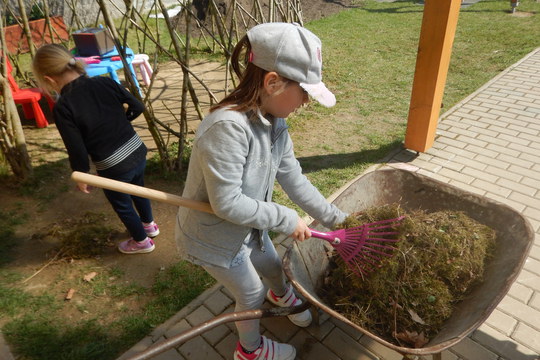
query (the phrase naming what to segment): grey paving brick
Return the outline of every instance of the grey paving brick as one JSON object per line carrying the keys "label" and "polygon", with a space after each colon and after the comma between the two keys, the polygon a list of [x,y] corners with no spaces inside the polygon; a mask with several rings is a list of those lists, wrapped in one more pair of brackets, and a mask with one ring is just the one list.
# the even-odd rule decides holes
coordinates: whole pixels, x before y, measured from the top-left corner
{"label": "grey paving brick", "polygon": [[338,355],[341,360],[378,360],[377,356],[371,353],[365,348],[359,344],[359,342],[348,335],[339,328],[335,328],[323,342],[323,344],[327,347],[334,353]]}
{"label": "grey paving brick", "polygon": [[535,291],[540,292],[540,278],[534,274],[525,269],[523,270],[522,270],[517,279],[518,283],[527,287]]}
{"label": "grey paving brick", "polygon": [[507,170],[511,164],[507,162],[500,160],[496,159],[495,157],[491,157],[487,156],[484,154],[479,154],[475,156],[474,155],[474,160],[485,164],[488,168],[491,167],[498,168],[497,171],[503,170]]}
{"label": "grey paving brick", "polygon": [[536,274],[540,276],[540,261],[534,259],[530,257],[526,260],[524,267],[526,270],[534,274]]}
{"label": "grey paving brick", "polygon": [[439,142],[450,146],[459,148],[463,148],[468,145],[467,144],[466,142],[462,142],[454,139],[450,139],[442,137],[438,139]]}
{"label": "grey paving brick", "polygon": [[289,343],[295,347],[297,351],[297,359],[316,360],[341,360],[338,356],[329,350],[326,346],[322,345],[318,339],[313,337],[310,333],[304,330],[300,330]]}
{"label": "grey paving brick", "polygon": [[498,133],[501,133],[506,134],[510,136],[517,136],[519,133],[519,131],[498,126],[492,125],[491,125],[487,128]]}
{"label": "grey paving brick", "polygon": [[515,210],[519,212],[522,212],[526,207],[527,206],[521,203],[517,202],[516,202],[507,198],[502,197],[496,194],[491,193],[487,193],[483,195],[491,199],[502,203],[507,205],[511,207]]}
{"label": "grey paving brick", "polygon": [[507,296],[499,303],[498,308],[502,311],[511,315],[520,321],[538,329],[540,326],[540,311],[537,310],[530,307],[526,304],[515,299],[509,296]]}
{"label": "grey paving brick", "polygon": [[487,192],[494,193],[500,196],[504,197],[508,197],[512,191],[506,187],[491,183],[487,181],[480,179],[474,179],[470,185],[474,187],[477,187]]}
{"label": "grey paving brick", "polygon": [[[449,128],[456,128],[465,130],[469,128],[470,126],[469,124],[462,122],[460,117],[455,115],[456,114],[451,114],[443,120],[441,122],[439,126],[445,126]],[[476,134],[479,132],[473,132]]]}
{"label": "grey paving brick", "polygon": [[460,357],[464,359],[468,359],[473,360],[473,359],[494,360],[498,360],[498,355],[482,346],[468,337],[466,337],[452,347],[452,351]]}
{"label": "grey paving brick", "polygon": [[516,143],[510,143],[508,146],[509,149],[512,150],[519,152],[522,152],[526,154],[534,155],[538,156],[538,151],[534,148],[533,143],[527,145],[523,145]]}
{"label": "grey paving brick", "polygon": [[441,353],[441,360],[459,360],[459,357],[450,350],[446,350],[442,352]]}
{"label": "grey paving brick", "polygon": [[464,138],[458,139],[461,141],[469,141],[469,139],[472,141],[477,141],[485,143],[483,144],[488,144],[488,142],[478,138],[478,137],[480,133],[476,131],[469,129],[465,129],[458,127],[454,126],[453,125],[449,131],[451,133],[452,133],[456,134]]}
{"label": "grey paving brick", "polygon": [[494,136],[489,136],[483,133],[477,135],[478,139],[485,141],[487,143],[500,146],[502,147],[506,147],[510,142],[510,140],[513,141],[515,140],[515,136],[510,139],[509,140],[509,136],[504,134],[499,134],[503,136],[492,137]]}
{"label": "grey paving brick", "polygon": [[534,293],[534,289],[531,289],[530,287],[519,282],[519,276],[517,281],[513,283],[508,292],[509,295],[525,304],[529,302],[532,297]]}
{"label": "grey paving brick", "polygon": [[522,119],[531,117],[531,113],[527,111],[523,110],[515,109],[509,109],[508,112],[511,113],[518,115],[520,115]]}
{"label": "grey paving brick", "polygon": [[431,162],[426,161],[419,159],[415,159],[412,163],[413,165],[419,167],[417,168],[425,169],[432,172],[436,172],[440,170],[442,167],[438,164]]}
{"label": "grey paving brick", "polygon": [[530,169],[534,164],[534,162],[528,161],[515,156],[509,155],[510,151],[506,152],[497,154],[497,159],[510,164],[513,164],[513,166],[517,166],[521,167],[525,169]]}
{"label": "grey paving brick", "polygon": [[152,360],[183,360],[186,358],[176,351],[176,349],[170,349],[157,355],[152,357]]}
{"label": "grey paving brick", "polygon": [[363,336],[359,339],[359,343],[366,348],[371,352],[376,355],[382,359],[389,360],[402,360],[402,355],[395,351],[381,344],[380,342],[376,341],[368,336]]}
{"label": "grey paving brick", "polygon": [[534,258],[532,259],[540,260],[540,246],[536,245],[533,245],[530,250],[529,257]]}
{"label": "grey paving brick", "polygon": [[204,306],[200,306],[197,308],[191,313],[187,316],[186,315],[186,320],[193,326],[195,326],[203,323],[208,320],[213,319],[215,316],[209,309]]}
{"label": "grey paving brick", "polygon": [[538,330],[528,326],[522,323],[519,323],[515,331],[512,336],[513,340],[514,339],[525,345],[538,355],[540,354],[540,336],[538,336]]}
{"label": "grey paving brick", "polygon": [[538,310],[540,310],[540,292],[535,292],[532,297],[528,305]]}
{"label": "grey paving brick", "polygon": [[214,346],[231,333],[231,330],[225,325],[221,325],[214,328],[204,332],[201,336],[211,345]]}
{"label": "grey paving brick", "polygon": [[465,191],[466,191],[483,196],[485,196],[487,192],[483,189],[479,187],[464,183],[460,181],[454,180],[453,179],[449,181],[449,184]]}
{"label": "grey paving brick", "polygon": [[[515,341],[511,338],[506,336],[494,329],[486,325],[482,325],[478,330],[474,332],[473,338],[476,341],[487,349],[496,349],[497,353],[502,355],[504,359],[513,360],[536,360],[534,356],[537,356],[534,351]],[[481,357],[471,359],[485,359]]]}
{"label": "grey paving brick", "polygon": [[269,332],[273,334],[273,338],[278,340],[281,342],[287,342],[301,329],[295,325],[286,317],[273,317],[271,318],[267,318],[261,319],[261,323]]}
{"label": "grey paving brick", "polygon": [[[315,324],[315,326],[310,326],[305,329],[310,334],[315,338],[320,341],[326,337],[336,326],[332,321],[328,321],[328,315],[324,316],[319,313],[320,324]],[[318,317],[314,316],[314,321]],[[326,320],[323,319],[326,318]]]}
{"label": "grey paving brick", "polygon": [[188,323],[186,319],[181,319],[181,320],[172,326],[168,328],[164,335],[167,338],[171,338],[183,332],[192,328],[192,325]]}
{"label": "grey paving brick", "polygon": [[521,151],[512,149],[511,144],[507,144],[504,146],[499,145],[499,144],[492,143],[486,145],[485,148],[489,150],[494,151],[500,154],[503,154],[509,157],[513,157],[516,158],[520,156]]}
{"label": "grey paving brick", "polygon": [[533,164],[533,168],[537,163],[540,163],[540,158],[537,154],[520,153],[518,157],[521,161],[522,160],[534,163]]}
{"label": "grey paving brick", "polygon": [[453,161],[453,159],[448,159],[436,157],[434,157],[431,161],[432,165],[433,164],[439,165],[442,169],[442,167],[448,168],[457,172],[462,172],[464,165]]}
{"label": "grey paving brick", "polygon": [[533,196],[537,193],[537,188],[523,184],[519,182],[514,181],[503,178],[500,178],[496,180],[496,184],[502,187],[516,191],[529,196]]}
{"label": "grey paving brick", "polygon": [[460,154],[455,154],[453,158],[452,159],[454,162],[462,164],[464,167],[462,171],[466,170],[471,171],[483,171],[487,168],[486,164],[478,161],[469,157],[460,155],[463,153],[458,153]]}
{"label": "grey paving brick", "polygon": [[512,136],[505,134],[498,134],[496,138],[501,139],[507,143],[516,143],[520,144],[524,146],[528,146],[531,142],[536,140],[536,136],[534,135],[523,134],[519,134],[516,136]]}
{"label": "grey paving brick", "polygon": [[339,320],[334,318],[330,318],[330,321],[349,336],[355,340],[359,340],[363,335],[362,333],[353,327]]}
{"label": "grey paving brick", "polygon": [[473,157],[476,154],[480,154],[488,157],[493,158],[497,157],[500,154],[496,151],[490,150],[484,147],[477,146],[473,144],[467,144],[465,147],[466,150],[470,152]]}
{"label": "grey paving brick", "polygon": [[418,170],[418,172],[419,174],[427,176],[434,179],[445,183],[449,183],[450,179],[448,177],[442,176],[440,174],[425,170],[425,169],[422,168]]}
{"label": "grey paving brick", "polygon": [[483,123],[475,122],[470,124],[471,125],[469,129],[471,131],[475,132],[479,134],[483,134],[487,136],[494,137],[501,133],[494,130],[491,130],[487,128],[491,125],[487,123]]}
{"label": "grey paving brick", "polygon": [[481,117],[478,115],[470,114],[470,113],[462,109],[457,111],[456,111],[452,114],[457,117],[458,117],[463,120],[463,119],[470,120],[470,122],[464,122],[462,123],[467,123],[471,125],[472,125]]}
{"label": "grey paving brick", "polygon": [[456,132],[451,130],[447,130],[440,128],[436,131],[437,136],[443,136],[447,138],[454,139],[458,137],[460,135]]}
{"label": "grey paving brick", "polygon": [[216,345],[214,347],[217,352],[225,359],[229,360],[233,358],[233,354],[235,350],[237,342],[238,342],[238,338],[236,334],[231,333],[228,335]]}
{"label": "grey paving brick", "polygon": [[451,169],[447,168],[443,168],[437,173],[440,175],[448,178],[451,180],[453,180],[467,184],[470,184],[475,180],[474,177],[467,175]]}
{"label": "grey paving brick", "polygon": [[535,209],[540,209],[540,199],[522,194],[517,192],[512,192],[509,196],[510,199],[524,204]]}
{"label": "grey paving brick", "polygon": [[495,309],[488,318],[485,322],[488,325],[500,331],[505,335],[510,336],[518,323],[516,319],[509,315],[502,312],[497,309]]}
{"label": "grey paving brick", "polygon": [[179,347],[179,352],[186,358],[190,360],[224,360],[223,356],[222,356],[209,344],[200,336],[198,336],[190,340]]}
{"label": "grey paving brick", "polygon": [[221,313],[235,301],[229,297],[224,293],[220,291],[215,291],[213,295],[209,297],[204,301],[204,305],[209,309],[212,314],[217,315],[221,314]]}

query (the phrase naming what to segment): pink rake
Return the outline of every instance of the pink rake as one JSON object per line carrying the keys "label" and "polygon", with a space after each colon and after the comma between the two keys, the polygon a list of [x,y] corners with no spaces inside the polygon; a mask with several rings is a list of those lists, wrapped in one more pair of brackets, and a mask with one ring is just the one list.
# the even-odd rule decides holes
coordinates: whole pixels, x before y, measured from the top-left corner
{"label": "pink rake", "polygon": [[[329,242],[355,274],[362,277],[377,267],[382,256],[391,257],[393,247],[384,243],[395,243],[399,239],[386,238],[397,234],[397,232],[385,230],[398,225],[404,216],[365,224],[359,227],[338,230],[326,233],[310,229],[312,236]],[[71,176],[74,181],[102,188],[125,193],[167,203],[210,213],[214,213],[209,203],[200,202],[164,192],[89,174],[75,171]]]}
{"label": "pink rake", "polygon": [[397,218],[378,221],[357,227],[337,230],[330,232],[321,232],[310,229],[313,237],[328,241],[351,270],[358,276],[363,277],[379,266],[383,257],[392,257],[394,247],[389,245],[389,243],[397,243],[399,239],[392,237],[399,233],[395,231],[385,231],[398,225],[405,216],[401,216]]}

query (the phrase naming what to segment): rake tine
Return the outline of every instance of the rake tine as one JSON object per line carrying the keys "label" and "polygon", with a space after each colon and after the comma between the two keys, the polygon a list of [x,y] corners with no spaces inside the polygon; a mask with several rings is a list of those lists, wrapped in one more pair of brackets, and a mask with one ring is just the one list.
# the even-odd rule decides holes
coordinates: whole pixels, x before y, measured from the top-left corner
{"label": "rake tine", "polygon": [[368,236],[375,235],[385,236],[388,235],[398,235],[399,233],[400,232],[392,231],[390,232],[368,232],[367,234]]}
{"label": "rake tine", "polygon": [[365,256],[368,254],[364,254],[360,253],[361,254],[348,254],[347,256],[343,256],[343,259],[348,263],[355,262],[359,263],[357,256],[360,255],[363,259],[362,263],[366,264],[367,263],[371,263],[372,265],[376,265],[376,261],[378,261],[378,260],[371,256]]}
{"label": "rake tine", "polygon": [[373,238],[369,237],[371,238],[366,238],[365,241],[366,243],[373,242],[392,242],[392,243],[400,241],[398,240],[400,239],[392,238]]}
{"label": "rake tine", "polygon": [[[355,241],[359,241],[365,239],[374,239],[389,240],[393,238],[385,238],[385,236],[395,236],[399,234],[398,232],[384,232],[378,233],[374,232],[376,233],[359,234],[355,233],[346,233],[345,238],[346,240]],[[378,237],[381,236],[383,237]]]}

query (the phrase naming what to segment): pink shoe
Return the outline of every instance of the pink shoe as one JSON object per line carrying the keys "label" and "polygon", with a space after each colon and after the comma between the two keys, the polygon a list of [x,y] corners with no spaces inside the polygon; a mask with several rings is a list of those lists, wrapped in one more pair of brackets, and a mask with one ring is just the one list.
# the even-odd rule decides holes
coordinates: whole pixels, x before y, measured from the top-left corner
{"label": "pink shoe", "polygon": [[143,223],[143,226],[147,236],[152,238],[157,236],[160,233],[158,225],[153,221],[151,223],[147,224]]}
{"label": "pink shoe", "polygon": [[131,238],[128,240],[121,242],[118,246],[119,251],[125,254],[134,254],[147,253],[152,252],[155,248],[155,244],[151,238],[147,237],[146,239],[140,242],[137,242]]}
{"label": "pink shoe", "polygon": [[294,347],[288,344],[279,343],[262,336],[261,345],[254,352],[247,354],[243,349],[238,341],[234,355],[234,360],[294,360],[296,356],[296,351]]}

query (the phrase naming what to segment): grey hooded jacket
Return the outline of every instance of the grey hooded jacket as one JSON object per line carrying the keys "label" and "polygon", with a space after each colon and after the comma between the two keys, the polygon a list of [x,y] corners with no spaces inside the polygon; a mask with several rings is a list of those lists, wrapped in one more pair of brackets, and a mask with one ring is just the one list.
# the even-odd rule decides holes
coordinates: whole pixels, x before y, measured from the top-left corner
{"label": "grey hooded jacket", "polygon": [[269,121],[259,112],[242,113],[224,108],[210,113],[199,125],[194,142],[183,197],[210,203],[216,215],[181,207],[177,213],[176,240],[181,254],[213,265],[229,268],[233,259],[238,252],[244,240],[255,229],[292,234],[297,224],[298,214],[294,210],[271,201],[274,184],[276,179],[292,201],[325,226],[329,228],[345,220],[346,214],[328,202],[303,174],[299,163],[294,156],[293,145],[284,119],[278,118]]}

